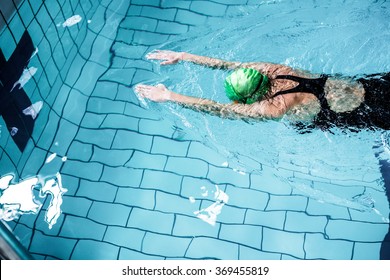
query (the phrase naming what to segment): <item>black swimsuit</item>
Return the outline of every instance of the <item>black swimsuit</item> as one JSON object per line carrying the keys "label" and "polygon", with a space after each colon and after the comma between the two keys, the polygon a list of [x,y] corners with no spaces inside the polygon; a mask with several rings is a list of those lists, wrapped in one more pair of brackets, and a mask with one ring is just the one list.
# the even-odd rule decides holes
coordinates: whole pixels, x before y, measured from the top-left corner
{"label": "black swimsuit", "polygon": [[307,129],[318,127],[322,129],[328,129],[335,126],[352,130],[356,128],[367,128],[371,129],[380,128],[390,130],[390,73],[377,75],[370,75],[356,80],[363,85],[365,92],[365,98],[361,105],[350,112],[338,113],[332,111],[325,97],[324,87],[328,76],[324,75],[316,79],[310,79],[287,75],[279,75],[275,79],[288,79],[300,83],[295,87],[288,90],[280,91],[274,95],[274,97],[280,95],[297,92],[303,92],[310,93],[317,97],[321,105],[321,110],[310,125],[299,123],[296,124],[298,128]]}

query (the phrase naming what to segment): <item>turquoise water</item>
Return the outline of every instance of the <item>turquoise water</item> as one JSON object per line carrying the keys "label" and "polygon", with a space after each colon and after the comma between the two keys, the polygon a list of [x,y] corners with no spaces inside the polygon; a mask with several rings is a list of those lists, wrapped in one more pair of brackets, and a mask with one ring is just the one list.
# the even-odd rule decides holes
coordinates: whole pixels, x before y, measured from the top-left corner
{"label": "turquoise water", "polygon": [[[280,121],[249,122],[226,120],[193,112],[171,104],[155,104],[138,99],[132,89],[138,83],[164,83],[176,92],[228,102],[224,94],[222,81],[228,73],[185,63],[163,67],[145,59],[145,54],[155,49],[169,49],[240,61],[270,61],[321,73],[355,75],[388,71],[389,5],[386,1],[304,1],[152,1],[59,1],[23,1],[2,32],[0,45],[7,59],[16,46],[5,43],[5,39],[17,42],[22,29],[26,27],[39,51],[28,64],[39,70],[23,87],[32,102],[45,102],[36,121],[33,135],[25,151],[19,152],[1,122],[0,170],[3,208],[14,204],[5,201],[5,194],[24,186],[25,209],[11,209],[10,225],[25,246],[37,259],[359,259],[379,259],[380,247],[389,227],[389,206],[379,160],[388,160],[387,132],[379,131],[315,131],[301,135],[291,126],[288,117]],[[63,24],[76,15],[80,16],[70,25]]]}

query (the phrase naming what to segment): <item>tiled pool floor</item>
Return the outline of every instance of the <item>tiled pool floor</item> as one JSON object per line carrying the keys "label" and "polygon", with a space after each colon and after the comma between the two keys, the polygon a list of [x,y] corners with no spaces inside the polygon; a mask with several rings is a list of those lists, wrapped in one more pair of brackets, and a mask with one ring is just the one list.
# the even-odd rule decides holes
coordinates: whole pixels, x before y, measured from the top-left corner
{"label": "tiled pool floor", "polygon": [[[124,1],[120,0],[85,1],[22,1],[17,14],[12,20],[24,23],[39,51],[29,64],[39,70],[25,88],[33,103],[42,100],[45,104],[36,122],[32,140],[23,154],[19,152],[10,138],[2,131],[0,142],[1,175],[13,172],[23,179],[32,175],[49,178],[60,172],[63,185],[67,190],[63,197],[62,214],[51,230],[44,219],[51,200],[46,196],[43,208],[38,215],[23,215],[16,221],[10,223],[15,233],[37,259],[296,259],[378,259],[381,245],[390,225],[382,218],[388,216],[388,203],[384,194],[380,169],[361,174],[361,169],[338,180],[332,179],[333,166],[324,171],[310,172],[307,167],[294,165],[292,155],[278,155],[279,168],[257,163],[259,172],[243,172],[216,151],[202,144],[201,139],[180,130],[158,113],[143,106],[131,89],[137,83],[158,79],[155,63],[145,60],[145,54],[167,42],[204,24],[220,21],[249,5],[257,5],[259,1],[237,0],[195,1],[173,0]],[[293,188],[284,178],[293,178],[320,189],[332,189],[335,195],[344,199],[342,203],[350,203],[346,199],[369,191],[381,216],[372,211],[361,211],[354,203],[344,206],[320,201],[306,189]],[[63,27],[64,20],[79,14],[83,19],[75,25]],[[2,43],[1,47],[8,58],[15,46]],[[21,33],[13,29],[3,31],[1,38]],[[53,161],[45,163],[48,157],[54,154]],[[214,226],[212,210],[216,211]],[[243,162],[254,159],[242,157]]]}

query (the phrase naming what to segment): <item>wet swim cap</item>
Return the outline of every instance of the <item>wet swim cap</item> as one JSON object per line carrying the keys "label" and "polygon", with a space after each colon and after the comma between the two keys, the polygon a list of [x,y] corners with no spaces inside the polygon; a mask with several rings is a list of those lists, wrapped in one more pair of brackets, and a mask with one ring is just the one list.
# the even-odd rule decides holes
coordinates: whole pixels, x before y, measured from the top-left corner
{"label": "wet swim cap", "polygon": [[225,89],[227,97],[231,100],[235,101],[239,101],[240,103],[251,104],[257,101],[267,93],[269,89],[269,81],[267,76],[262,74],[258,71],[254,69],[248,68],[239,68],[229,75],[225,80]]}

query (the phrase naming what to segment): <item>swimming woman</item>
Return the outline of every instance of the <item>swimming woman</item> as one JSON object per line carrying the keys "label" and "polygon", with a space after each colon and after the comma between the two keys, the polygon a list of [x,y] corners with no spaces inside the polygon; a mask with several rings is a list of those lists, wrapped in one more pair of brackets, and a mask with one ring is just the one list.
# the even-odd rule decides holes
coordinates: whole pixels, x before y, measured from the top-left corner
{"label": "swimming woman", "polygon": [[142,97],[157,102],[174,102],[193,110],[205,112],[225,118],[240,119],[281,119],[285,114],[293,116],[300,121],[310,120],[311,127],[328,128],[332,126],[347,128],[374,128],[390,129],[390,73],[364,76],[359,78],[322,75],[316,75],[284,65],[260,62],[233,62],[181,52],[177,52],[165,50],[157,50],[146,55],[147,59],[156,60],[162,60],[161,65],[175,64],[181,61],[185,61],[209,67],[233,71],[226,78],[224,85],[227,97],[234,102],[227,104],[222,104],[211,100],[183,95],[169,90],[162,83],[155,86],[139,84],[135,87],[135,91]]}

